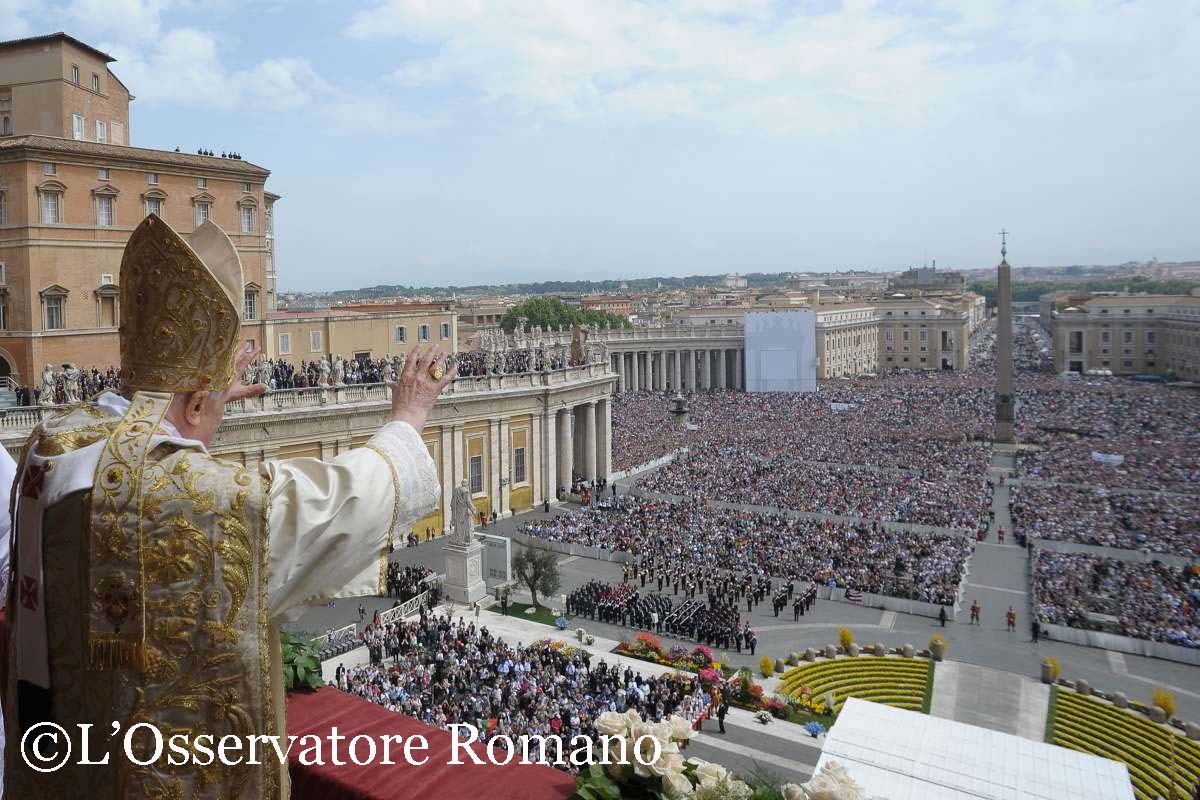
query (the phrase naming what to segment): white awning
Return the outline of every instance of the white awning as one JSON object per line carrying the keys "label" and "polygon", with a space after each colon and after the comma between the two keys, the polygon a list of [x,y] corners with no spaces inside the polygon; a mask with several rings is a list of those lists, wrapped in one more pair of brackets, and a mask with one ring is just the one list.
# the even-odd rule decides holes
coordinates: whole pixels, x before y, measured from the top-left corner
{"label": "white awning", "polygon": [[827,735],[817,771],[829,760],[838,761],[865,790],[867,795],[897,800],[1135,800],[1126,765],[1122,763],[984,728],[851,698]]}

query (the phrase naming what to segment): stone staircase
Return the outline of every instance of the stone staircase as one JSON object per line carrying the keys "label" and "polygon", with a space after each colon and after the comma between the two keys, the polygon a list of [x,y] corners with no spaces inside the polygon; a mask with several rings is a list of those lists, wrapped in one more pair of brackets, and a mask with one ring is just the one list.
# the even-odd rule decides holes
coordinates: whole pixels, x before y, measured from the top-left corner
{"label": "stone staircase", "polygon": [[0,410],[16,407],[17,405],[17,398],[15,393],[12,389],[4,387],[0,387]]}

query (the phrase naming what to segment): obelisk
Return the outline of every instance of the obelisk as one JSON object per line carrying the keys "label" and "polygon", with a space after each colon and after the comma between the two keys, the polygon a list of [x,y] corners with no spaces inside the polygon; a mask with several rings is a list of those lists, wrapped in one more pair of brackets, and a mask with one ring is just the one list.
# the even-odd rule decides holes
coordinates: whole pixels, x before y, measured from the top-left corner
{"label": "obelisk", "polygon": [[996,413],[994,439],[996,443],[1014,444],[1014,364],[1012,350],[1012,310],[1011,271],[1006,259],[1006,230],[1002,230],[1002,259],[997,268],[997,304],[996,387],[995,391]]}

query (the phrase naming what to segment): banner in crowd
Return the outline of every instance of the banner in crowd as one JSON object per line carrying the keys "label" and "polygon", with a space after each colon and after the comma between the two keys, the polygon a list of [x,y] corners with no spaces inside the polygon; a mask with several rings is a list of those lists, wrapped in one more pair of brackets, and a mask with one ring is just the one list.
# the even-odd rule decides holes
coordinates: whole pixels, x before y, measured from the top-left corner
{"label": "banner in crowd", "polygon": [[862,603],[862,592],[856,589],[848,588],[845,593],[846,600],[853,603]]}
{"label": "banner in crowd", "polygon": [[1119,454],[1107,454],[1092,450],[1091,455],[1092,460],[1101,463],[1109,465],[1116,466],[1123,464],[1126,456]]}
{"label": "banner in crowd", "polygon": [[689,422],[686,425],[686,429],[689,431],[699,431],[699,425],[695,423]]}
{"label": "banner in crowd", "polygon": [[852,407],[850,404],[841,402],[831,402],[830,405],[831,411],[836,412],[841,412],[850,410]]}

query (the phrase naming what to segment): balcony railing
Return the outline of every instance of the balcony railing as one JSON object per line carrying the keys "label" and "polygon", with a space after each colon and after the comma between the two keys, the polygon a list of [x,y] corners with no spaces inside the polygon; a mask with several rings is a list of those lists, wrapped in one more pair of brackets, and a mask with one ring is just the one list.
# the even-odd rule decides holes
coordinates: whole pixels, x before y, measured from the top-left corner
{"label": "balcony railing", "polygon": [[[389,400],[388,388],[382,383],[276,390],[259,397],[237,401],[226,406],[226,418],[252,414],[282,413],[302,409],[315,409],[362,404],[383,404]],[[615,376],[603,362],[549,371],[485,375],[456,378],[445,390],[439,402],[446,402],[490,393],[528,391],[553,388],[584,380]],[[67,406],[21,406],[0,410],[0,431],[28,431]]]}

